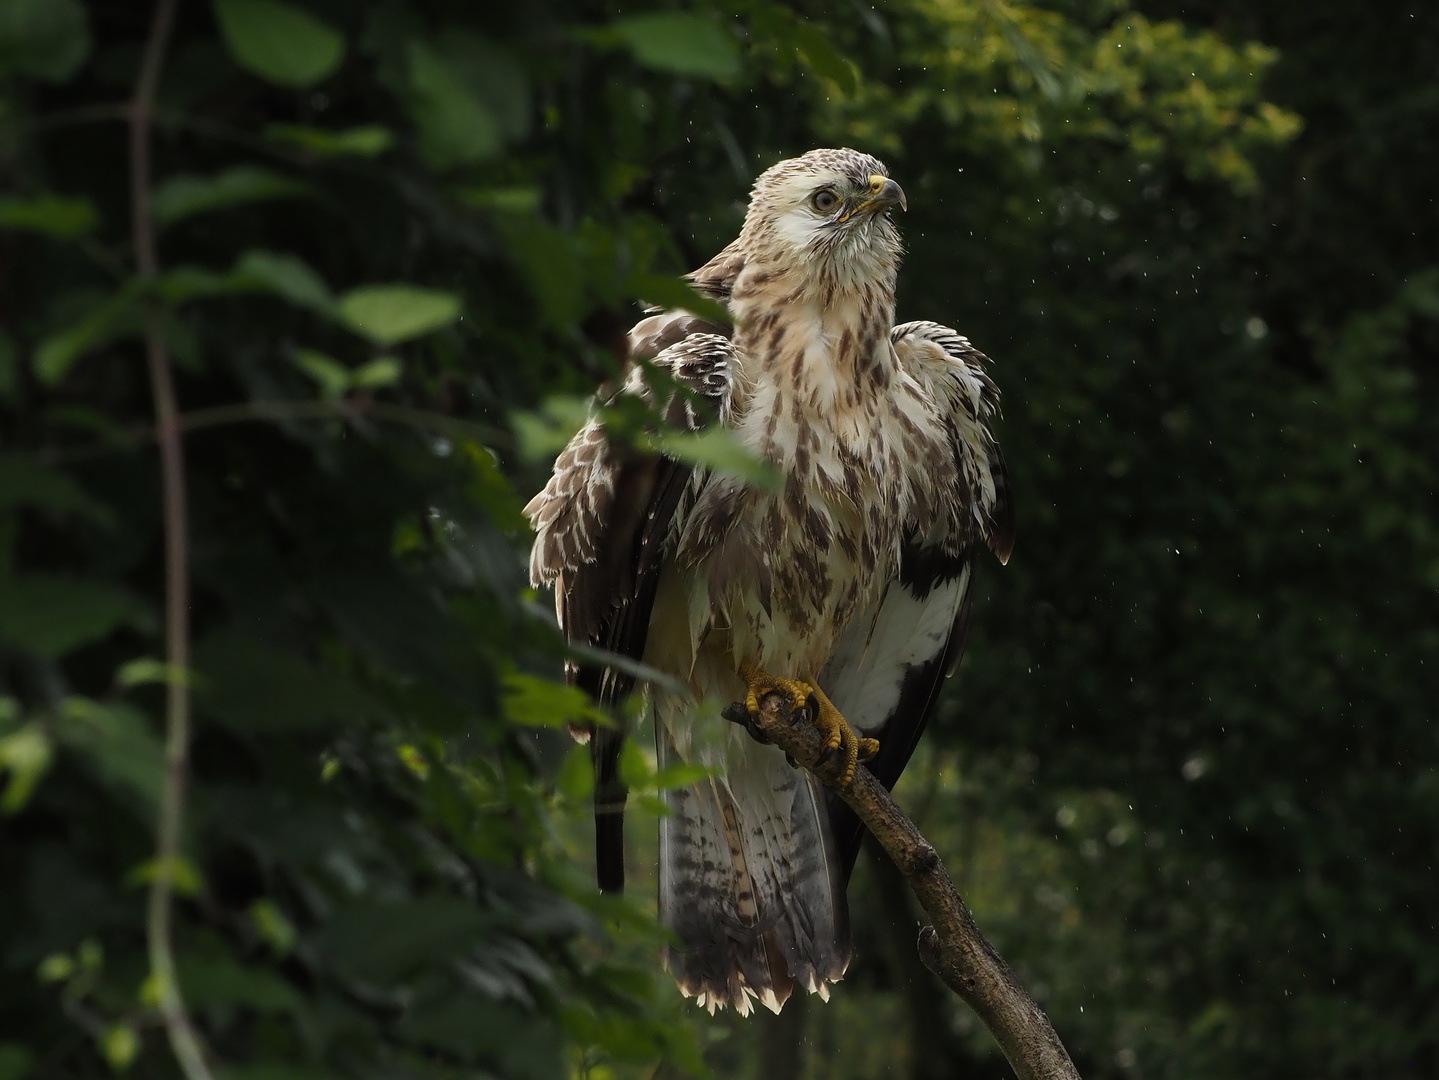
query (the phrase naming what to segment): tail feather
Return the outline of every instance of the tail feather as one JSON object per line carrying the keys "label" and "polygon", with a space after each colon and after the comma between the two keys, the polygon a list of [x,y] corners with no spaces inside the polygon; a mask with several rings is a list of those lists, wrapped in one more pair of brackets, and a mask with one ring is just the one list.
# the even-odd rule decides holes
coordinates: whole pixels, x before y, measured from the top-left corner
{"label": "tail feather", "polygon": [[[796,986],[827,996],[829,984],[840,979],[848,966],[850,950],[848,912],[821,787],[807,772],[789,767],[780,751],[740,737],[725,740],[723,774],[667,794],[668,815],[661,820],[659,871],[660,916],[680,940],[665,959],[682,990],[710,1010],[728,1005],[747,1016],[755,999],[777,1013]],[[656,723],[660,766],[680,758],[665,723]]]}
{"label": "tail feather", "polygon": [[602,892],[623,893],[625,884],[624,812],[629,790],[619,775],[619,759],[625,736],[623,732],[611,729],[597,728],[590,737],[590,749],[596,777],[594,796],[596,870],[598,886]]}

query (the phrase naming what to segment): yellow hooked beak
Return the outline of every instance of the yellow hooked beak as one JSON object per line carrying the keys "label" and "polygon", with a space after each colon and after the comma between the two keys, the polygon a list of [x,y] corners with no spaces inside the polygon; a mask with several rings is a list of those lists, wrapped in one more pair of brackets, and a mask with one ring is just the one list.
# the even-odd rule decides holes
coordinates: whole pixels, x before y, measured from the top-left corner
{"label": "yellow hooked beak", "polygon": [[860,208],[877,212],[895,204],[899,205],[902,210],[907,210],[907,201],[903,190],[899,184],[890,178],[876,174],[869,177],[870,197],[861,204]]}

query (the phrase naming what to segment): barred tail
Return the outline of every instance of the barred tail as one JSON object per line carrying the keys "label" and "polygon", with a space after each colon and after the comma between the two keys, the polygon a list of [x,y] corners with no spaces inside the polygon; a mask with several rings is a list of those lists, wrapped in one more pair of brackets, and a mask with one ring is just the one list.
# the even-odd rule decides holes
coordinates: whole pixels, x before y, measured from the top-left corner
{"label": "barred tail", "polygon": [[[683,992],[711,1011],[728,1005],[747,1016],[755,999],[778,1013],[796,985],[827,998],[829,985],[843,977],[851,955],[848,911],[821,787],[807,772],[791,767],[777,748],[759,745],[738,731],[724,743],[724,774],[666,794],[669,814],[660,820],[659,905],[661,920],[675,932],[680,944],[668,950],[666,962]],[[663,720],[656,723],[660,766],[681,760]]]}

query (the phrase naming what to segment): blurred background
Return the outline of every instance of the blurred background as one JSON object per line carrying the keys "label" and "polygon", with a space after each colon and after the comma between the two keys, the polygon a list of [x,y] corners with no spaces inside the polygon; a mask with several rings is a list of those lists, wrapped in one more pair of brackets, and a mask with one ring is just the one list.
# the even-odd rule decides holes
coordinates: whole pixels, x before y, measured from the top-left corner
{"label": "blurred background", "polygon": [[630,896],[600,898],[589,875],[589,764],[562,731],[591,707],[564,684],[548,598],[526,592],[524,503],[616,360],[610,347],[646,302],[682,302],[678,277],[734,238],[757,173],[815,145],[850,145],[882,156],[910,197],[898,317],[951,323],[994,359],[1019,520],[1013,561],[982,566],[967,655],[898,794],[945,859],[985,931],[1045,1008],[1087,1078],[1439,1076],[1439,776],[1433,713],[1439,693],[1439,365],[1439,5],[1348,0],[1154,0],[529,3],[182,0],[156,78],[152,206],[159,275],[137,276],[127,120],[155,10],[139,0],[0,0],[0,1017],[0,1078],[178,1075],[158,1017],[145,936],[166,739],[160,479],[141,313],[157,304],[185,423],[195,718],[173,907],[180,987],[214,1075],[245,1080],[339,1077],[1004,1077],[1009,1071],[979,1024],[916,960],[917,910],[893,870],[867,853],[852,884],[856,959],[830,1003],[794,1000],[780,1018],[706,1017],[663,974],[647,879],[659,775],[635,756]]}

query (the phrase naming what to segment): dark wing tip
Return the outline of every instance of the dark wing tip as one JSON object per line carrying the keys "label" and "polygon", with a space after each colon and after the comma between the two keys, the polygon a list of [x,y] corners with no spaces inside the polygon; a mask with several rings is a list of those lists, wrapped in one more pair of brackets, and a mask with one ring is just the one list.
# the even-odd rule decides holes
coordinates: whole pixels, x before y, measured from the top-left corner
{"label": "dark wing tip", "polygon": [[995,441],[990,449],[990,467],[995,489],[995,504],[986,538],[986,543],[1002,565],[1007,565],[1013,550],[1016,533],[1016,517],[1007,464],[999,445]]}

